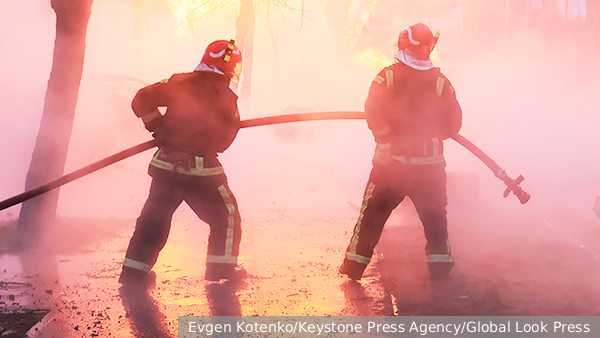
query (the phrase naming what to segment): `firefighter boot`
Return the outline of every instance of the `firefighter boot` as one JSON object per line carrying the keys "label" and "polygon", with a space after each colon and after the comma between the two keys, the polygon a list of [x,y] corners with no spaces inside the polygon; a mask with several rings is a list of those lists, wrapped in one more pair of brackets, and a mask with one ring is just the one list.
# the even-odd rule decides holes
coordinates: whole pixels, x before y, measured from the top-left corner
{"label": "firefighter boot", "polygon": [[220,281],[221,279],[225,279],[231,281],[240,281],[247,278],[248,274],[246,270],[242,267],[231,264],[207,263],[205,275],[204,279],[207,281]]}
{"label": "firefighter boot", "polygon": [[156,275],[154,271],[147,273],[143,271],[127,267],[124,266],[118,281],[121,284],[125,287],[149,289],[154,287],[156,284]]}
{"label": "firefighter boot", "polygon": [[431,281],[441,281],[446,279],[449,275],[452,268],[453,268],[455,264],[452,260],[451,262],[429,262],[427,263]]}
{"label": "firefighter boot", "polygon": [[348,276],[351,280],[356,281],[360,280],[365,269],[366,269],[366,265],[353,261],[346,259],[345,258],[342,264],[339,269],[339,273]]}

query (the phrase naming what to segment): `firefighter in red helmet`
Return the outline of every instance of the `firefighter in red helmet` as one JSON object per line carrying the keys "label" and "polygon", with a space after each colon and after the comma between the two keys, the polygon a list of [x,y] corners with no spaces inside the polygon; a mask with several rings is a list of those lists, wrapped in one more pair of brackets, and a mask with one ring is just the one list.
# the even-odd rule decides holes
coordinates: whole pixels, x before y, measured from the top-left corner
{"label": "firefighter in red helmet", "polygon": [[409,26],[399,34],[396,63],[383,69],[375,78],[371,85],[365,107],[367,122],[377,143],[373,160],[373,167],[366,187],[361,210],[339,272],[354,280],[360,279],[371,258],[386,221],[392,212],[406,196],[410,197],[422,222],[427,242],[425,249],[431,279],[439,279],[447,276],[454,265],[448,240],[446,209],[447,202],[445,162],[443,152],[443,140],[455,135],[461,129],[462,113],[453,88],[449,81],[431,61],[430,56],[437,39],[426,25],[419,23]]}
{"label": "firefighter in red helmet", "polygon": [[[229,87],[231,79],[237,80],[241,68],[242,56],[234,41],[218,40],[208,45],[200,63],[193,72],[176,74],[166,79],[139,90],[132,101],[132,109],[155,138],[159,149],[150,161],[149,170],[152,181],[148,198],[136,223],[135,231],[129,243],[119,280],[121,284],[139,287],[147,287],[154,283],[154,274],[150,272],[167,240],[173,213],[184,200],[202,221],[210,225],[205,280],[215,281],[240,277],[244,270],[237,269],[237,260],[241,238],[241,223],[236,200],[229,188],[224,170],[217,157],[218,153],[225,151],[233,141],[240,127],[240,119],[237,106],[237,96]],[[167,107],[163,116],[158,107]]]}

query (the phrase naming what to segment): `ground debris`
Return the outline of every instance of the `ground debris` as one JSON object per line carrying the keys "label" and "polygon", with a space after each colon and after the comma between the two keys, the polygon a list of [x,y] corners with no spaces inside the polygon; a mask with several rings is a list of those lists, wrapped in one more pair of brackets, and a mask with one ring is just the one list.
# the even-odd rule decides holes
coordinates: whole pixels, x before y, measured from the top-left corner
{"label": "ground debris", "polygon": [[38,310],[28,310],[9,313],[0,313],[0,330],[0,336],[7,336],[11,335],[15,337],[24,337],[28,331],[48,314],[51,310],[43,309]]}

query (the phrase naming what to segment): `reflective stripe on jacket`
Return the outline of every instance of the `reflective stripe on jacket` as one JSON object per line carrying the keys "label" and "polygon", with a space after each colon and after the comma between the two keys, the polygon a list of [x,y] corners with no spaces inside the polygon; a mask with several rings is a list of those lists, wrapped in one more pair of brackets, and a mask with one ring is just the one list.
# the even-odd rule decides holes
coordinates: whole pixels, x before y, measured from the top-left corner
{"label": "reflective stripe on jacket", "polygon": [[444,162],[443,151],[443,140],[459,132],[462,120],[462,112],[455,95],[454,89],[447,78],[441,73],[439,67],[428,70],[418,70],[411,68],[403,63],[399,62],[383,69],[377,76],[372,83],[365,105],[367,122],[378,144],[389,144],[390,154],[393,159],[402,163],[420,165],[440,163]]}
{"label": "reflective stripe on jacket", "polygon": [[[210,176],[224,174],[224,170],[216,158],[208,158],[197,156],[193,156],[183,153],[171,150],[160,149],[156,152],[151,161],[150,165],[163,170],[172,171],[182,174],[196,176]],[[204,163],[209,161],[214,164]]]}
{"label": "reflective stripe on jacket", "polygon": [[237,96],[229,87],[229,78],[218,74],[199,71],[189,73],[174,74],[166,81],[162,81],[143,88],[138,91],[132,102],[132,108],[135,114],[146,122],[158,112],[157,107],[167,107],[160,128],[155,132],[154,136],[159,147],[167,146],[197,156],[212,156],[224,151],[228,148],[235,138],[240,127],[240,118],[237,106]]}

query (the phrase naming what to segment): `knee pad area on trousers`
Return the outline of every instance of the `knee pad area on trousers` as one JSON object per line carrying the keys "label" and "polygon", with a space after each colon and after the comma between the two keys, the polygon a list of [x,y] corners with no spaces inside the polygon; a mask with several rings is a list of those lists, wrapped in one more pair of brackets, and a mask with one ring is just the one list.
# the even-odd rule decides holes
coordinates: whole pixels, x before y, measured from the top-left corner
{"label": "knee pad area on trousers", "polygon": [[138,240],[151,247],[155,247],[157,246],[161,247],[165,245],[169,234],[169,230],[170,224],[165,227],[163,226],[151,226],[148,224],[143,227],[137,227],[134,233],[133,237],[137,238]]}

